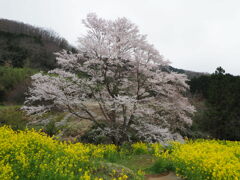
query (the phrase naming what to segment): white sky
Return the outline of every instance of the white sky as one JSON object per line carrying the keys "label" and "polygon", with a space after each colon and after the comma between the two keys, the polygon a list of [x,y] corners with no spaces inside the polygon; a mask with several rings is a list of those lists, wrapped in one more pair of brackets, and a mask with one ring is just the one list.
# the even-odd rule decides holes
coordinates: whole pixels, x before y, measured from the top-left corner
{"label": "white sky", "polygon": [[155,45],[155,46],[165,58],[169,59],[174,67],[203,72],[208,72],[213,73],[217,66],[222,66],[228,73],[240,75],[240,0],[84,0],[0,0],[0,18],[15,20],[34,25],[54,30],[63,37],[67,39],[71,44],[76,45],[77,38],[85,32],[84,28],[81,22],[89,12],[95,12],[98,16],[108,19],[114,19],[118,17],[126,17],[139,26],[140,32],[148,35],[149,42]]}

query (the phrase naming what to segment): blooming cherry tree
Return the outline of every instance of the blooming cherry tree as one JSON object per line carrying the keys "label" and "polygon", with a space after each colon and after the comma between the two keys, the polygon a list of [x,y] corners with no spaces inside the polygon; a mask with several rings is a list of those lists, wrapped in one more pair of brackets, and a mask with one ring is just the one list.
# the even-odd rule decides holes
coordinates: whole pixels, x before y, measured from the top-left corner
{"label": "blooming cherry tree", "polygon": [[[99,18],[94,14],[89,14],[83,23],[87,29],[87,33],[79,38],[79,42],[78,53],[74,54],[70,52],[64,51],[57,53],[57,62],[60,68],[44,73],[39,73],[32,76],[33,82],[23,108],[28,114],[41,114],[52,110],[67,111],[73,114],[80,119],[87,119],[93,122],[103,134],[111,138],[114,144],[118,144],[124,141],[131,141],[132,134],[142,140],[149,141],[160,141],[166,138],[172,138],[173,133],[191,124],[190,116],[194,111],[194,107],[190,105],[184,94],[188,88],[185,75],[167,71],[164,67],[168,66],[169,62],[165,60],[153,46],[147,42],[145,35],[140,34],[137,26],[125,18],[120,18],[113,21]],[[96,113],[93,107],[93,103],[95,108],[99,109],[100,113]]]}

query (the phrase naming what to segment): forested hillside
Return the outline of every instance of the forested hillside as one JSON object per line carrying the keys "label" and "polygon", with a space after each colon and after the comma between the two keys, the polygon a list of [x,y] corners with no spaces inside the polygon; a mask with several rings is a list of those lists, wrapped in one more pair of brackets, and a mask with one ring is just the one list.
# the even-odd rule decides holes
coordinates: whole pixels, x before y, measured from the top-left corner
{"label": "forested hillside", "polygon": [[196,104],[203,104],[200,106],[198,106],[198,111],[194,119],[198,130],[202,131],[212,137],[220,139],[236,140],[240,140],[240,130],[239,132],[240,123],[240,76],[234,76],[225,72],[223,68],[219,67],[213,74],[206,76],[201,76],[193,79],[189,82],[191,89],[190,88],[191,93],[195,98]]}
{"label": "forested hillside", "polygon": [[57,33],[39,28],[26,24],[19,22],[4,19],[0,19],[0,104],[6,103],[7,104],[22,104],[24,100],[25,95],[24,95],[30,83],[30,76],[35,73],[39,71],[46,71],[52,69],[56,67],[56,58],[54,53],[62,50],[63,49],[75,51],[75,48],[68,43],[65,39],[57,35]]}
{"label": "forested hillside", "polygon": [[56,62],[55,57],[53,53],[64,49],[71,50],[75,49],[63,38],[59,36],[54,32],[35,27],[30,25],[18,22],[4,19],[0,19],[0,66],[21,67],[25,67],[46,70],[52,69],[56,66]]}

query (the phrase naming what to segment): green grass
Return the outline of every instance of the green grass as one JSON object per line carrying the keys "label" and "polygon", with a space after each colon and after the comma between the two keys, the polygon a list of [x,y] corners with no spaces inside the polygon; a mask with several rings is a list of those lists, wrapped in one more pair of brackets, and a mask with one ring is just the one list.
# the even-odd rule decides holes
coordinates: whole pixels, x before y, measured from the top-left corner
{"label": "green grass", "polygon": [[131,155],[127,157],[124,158],[126,159],[122,159],[115,162],[118,164],[120,164],[136,172],[140,170],[145,172],[147,174],[160,174],[171,171],[174,171],[174,167],[172,163],[171,165],[171,162],[163,159],[155,159],[157,158],[149,154],[142,154],[140,155]]}
{"label": "green grass", "polygon": [[0,110],[10,108],[20,108],[22,106],[18,105],[0,105]]}
{"label": "green grass", "polygon": [[124,159],[117,161],[117,163],[127,167],[130,169],[134,170],[135,171],[141,170],[145,170],[149,168],[154,164],[155,160],[155,158],[151,155],[147,154],[143,154],[141,155],[132,155],[128,157],[127,157]]}

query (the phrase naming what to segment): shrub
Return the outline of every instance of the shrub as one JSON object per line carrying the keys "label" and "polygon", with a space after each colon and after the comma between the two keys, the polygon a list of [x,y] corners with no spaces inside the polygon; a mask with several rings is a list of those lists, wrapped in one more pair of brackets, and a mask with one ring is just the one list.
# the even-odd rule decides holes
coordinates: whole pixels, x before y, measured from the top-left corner
{"label": "shrub", "polygon": [[23,111],[21,111],[19,106],[2,106],[0,109],[0,126],[3,125],[9,125],[12,129],[17,130],[22,130],[26,128],[26,124],[28,123],[29,119]]}
{"label": "shrub", "polygon": [[55,125],[55,121],[53,120],[49,120],[51,121],[47,124],[46,125],[43,129],[43,133],[44,132],[50,136],[52,136],[56,134],[57,134],[58,129],[57,128]]}
{"label": "shrub", "polygon": [[149,149],[146,143],[139,142],[137,143],[132,144],[133,152],[135,154],[145,154],[149,152]]}
{"label": "shrub", "polygon": [[172,171],[174,170],[174,166],[172,162],[168,160],[160,158],[161,159],[159,159],[149,168],[149,172],[150,171],[156,174],[167,172]]}
{"label": "shrub", "polygon": [[1,67],[0,65],[0,102],[2,102],[3,104],[4,101],[9,103],[20,104],[24,101],[25,96],[24,93],[26,92],[27,88],[30,83],[30,76],[37,72],[37,71],[32,69],[26,68],[21,68]]}

